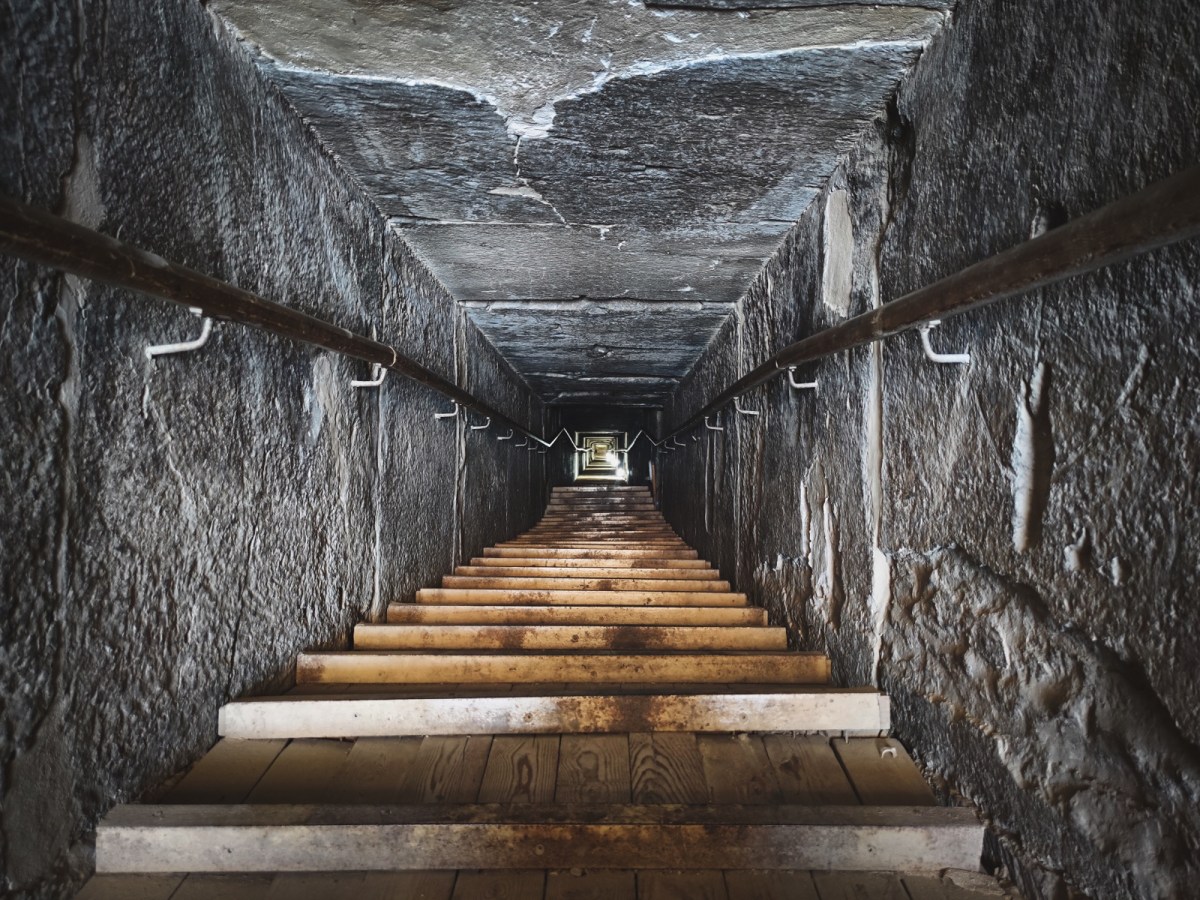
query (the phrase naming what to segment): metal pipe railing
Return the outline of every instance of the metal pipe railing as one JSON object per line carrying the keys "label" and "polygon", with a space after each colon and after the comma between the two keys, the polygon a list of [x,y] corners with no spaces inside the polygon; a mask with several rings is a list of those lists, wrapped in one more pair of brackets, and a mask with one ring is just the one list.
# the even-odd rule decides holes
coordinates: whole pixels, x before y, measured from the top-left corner
{"label": "metal pipe railing", "polygon": [[1195,166],[910,294],[785,347],[731,385],[669,433],[659,444],[702,424],[705,419],[754,388],[798,366],[943,319],[948,318],[1193,237],[1200,236],[1200,166]]}
{"label": "metal pipe railing", "polygon": [[551,445],[526,428],[453,383],[398,353],[393,347],[349,331],[324,320],[274,302],[68,220],[5,197],[0,197],[0,251],[73,274],[200,310],[204,316],[241,323],[392,370],[446,396],[462,408],[472,410],[547,447]]}

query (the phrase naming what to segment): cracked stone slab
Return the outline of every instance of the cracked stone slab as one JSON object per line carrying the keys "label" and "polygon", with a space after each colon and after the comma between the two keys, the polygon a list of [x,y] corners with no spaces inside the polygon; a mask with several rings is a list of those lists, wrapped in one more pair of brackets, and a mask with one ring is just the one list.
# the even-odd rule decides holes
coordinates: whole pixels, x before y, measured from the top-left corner
{"label": "cracked stone slab", "polygon": [[631,394],[654,399],[655,406],[675,389],[680,375],[704,348],[729,314],[726,304],[610,301],[579,301],[571,304],[534,302],[471,304],[468,313],[497,349],[506,356],[541,394],[598,400]]}
{"label": "cracked stone slab", "polygon": [[283,68],[369,77],[396,82],[434,84],[467,90],[495,107],[517,135],[540,135],[553,125],[555,102],[602,89],[609,79],[656,72],[701,61],[776,53],[798,49],[865,45],[884,42],[924,43],[943,22],[944,12],[929,9],[849,4],[823,9],[762,10],[733,17],[704,10],[655,10],[616,0],[600,3],[583,0],[545,4],[521,0],[483,5],[453,1],[434,4],[395,4],[361,0],[218,0],[212,5],[246,40]]}
{"label": "cracked stone slab", "polygon": [[772,230],[747,228],[725,241],[681,232],[665,232],[621,226],[604,229],[554,226],[416,225],[402,229],[404,238],[460,301],[482,300],[569,299],[584,297],[635,298],[654,301],[683,299],[729,303],[737,299],[744,286],[779,242]]}
{"label": "cracked stone slab", "polygon": [[[218,0],[216,6],[327,148],[355,175],[430,270],[460,302],[621,298],[658,303],[684,299],[724,305],[736,301],[907,71],[946,13],[922,6],[848,4],[836,7],[738,12],[652,8],[621,2],[402,5],[353,0]],[[684,318],[655,319],[675,340],[669,348],[659,346],[645,320],[664,311],[650,306],[638,314],[564,316],[552,311],[474,315],[486,333],[532,383],[560,398],[579,395],[597,401],[635,395],[660,401],[664,387],[650,378],[682,378],[717,328],[711,308],[687,324]],[[553,347],[560,362],[596,345],[629,348],[620,367],[557,370],[544,356],[543,346]],[[642,377],[639,385],[603,379]]]}

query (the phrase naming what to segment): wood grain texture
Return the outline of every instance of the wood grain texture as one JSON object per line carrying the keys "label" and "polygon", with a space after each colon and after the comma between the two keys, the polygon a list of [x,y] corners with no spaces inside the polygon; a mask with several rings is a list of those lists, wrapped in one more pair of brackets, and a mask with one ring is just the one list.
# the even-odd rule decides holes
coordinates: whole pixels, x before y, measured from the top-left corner
{"label": "wood grain texture", "polygon": [[901,879],[911,900],[1002,900],[1011,896],[1004,891],[995,879],[982,873],[959,870],[946,870],[935,876],[903,875]]}
{"label": "wood grain texture", "polygon": [[561,739],[555,800],[559,803],[631,803],[630,747],[628,737],[624,734],[598,735],[564,734]]}
{"label": "wood grain texture", "polygon": [[752,735],[733,735],[703,734],[696,737],[707,783],[710,802],[716,804],[774,804],[782,801],[782,793],[772,765],[759,738]]}
{"label": "wood grain texture", "polygon": [[931,789],[924,780],[912,759],[900,742],[890,738],[860,738],[847,741],[833,741],[832,745],[847,773],[856,792],[864,804],[887,805],[934,805],[936,801]]}
{"label": "wood grain texture", "polygon": [[808,735],[766,734],[761,738],[773,768],[782,793],[783,802],[819,805],[854,805],[859,801],[827,737]]}
{"label": "wood grain texture", "polygon": [[543,897],[546,874],[542,871],[510,872],[459,872],[452,896],[453,900],[527,900]]}
{"label": "wood grain texture", "polygon": [[729,900],[822,900],[818,895],[810,872],[804,871],[727,870],[724,874]]}
{"label": "wood grain texture", "polygon": [[477,798],[491,744],[491,736],[431,736],[424,738],[401,786],[401,792],[412,800],[429,803],[470,803]]}
{"label": "wood grain texture", "polygon": [[392,738],[360,738],[355,741],[334,781],[344,803],[381,804],[409,802],[413,798],[405,792],[405,782],[421,748],[422,739],[414,737]]}
{"label": "wood grain texture", "polygon": [[629,735],[631,766],[632,803],[660,803],[699,804],[708,802],[708,788],[705,778],[703,761],[698,749],[695,735],[690,733],[634,733]]}
{"label": "wood grain texture", "polygon": [[262,900],[269,890],[274,876],[270,874],[189,874],[171,898],[171,900]]}
{"label": "wood grain texture", "polygon": [[576,869],[569,871],[552,871],[547,873],[545,900],[637,900],[636,872],[629,870],[614,870]]}
{"label": "wood grain texture", "polygon": [[452,871],[416,871],[397,873],[368,873],[364,875],[360,894],[351,900],[450,900],[456,879],[456,873]]}
{"label": "wood grain texture", "polygon": [[541,803],[554,801],[559,755],[559,739],[558,735],[522,736],[500,735],[493,739],[478,798],[481,803]]}
{"label": "wood grain texture", "polygon": [[728,897],[722,872],[715,870],[693,870],[689,871],[654,871],[638,872],[638,900],[727,900]]}
{"label": "wood grain texture", "polygon": [[93,875],[76,896],[76,900],[169,900],[183,881],[184,876],[180,875]]}

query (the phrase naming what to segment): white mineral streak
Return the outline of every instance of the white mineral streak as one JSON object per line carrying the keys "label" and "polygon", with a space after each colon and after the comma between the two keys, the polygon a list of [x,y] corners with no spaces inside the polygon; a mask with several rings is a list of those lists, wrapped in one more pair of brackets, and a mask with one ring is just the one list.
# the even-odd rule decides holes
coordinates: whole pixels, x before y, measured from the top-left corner
{"label": "white mineral streak", "polygon": [[1039,362],[1028,385],[1023,385],[1017,399],[1017,425],[1013,443],[1011,461],[1013,502],[1012,533],[1013,548],[1018,552],[1024,552],[1030,549],[1032,521],[1038,493],[1039,460],[1037,450],[1036,421],[1042,410],[1046,371],[1045,362]]}
{"label": "white mineral streak", "polygon": [[423,84],[459,89],[496,108],[514,137],[541,139],[553,128],[556,104],[602,90],[611,80],[656,74],[674,69],[729,60],[766,59],[799,52],[895,45],[898,51],[922,47],[945,19],[944,13],[918,8],[835,8],[759,11],[743,17],[680,9],[666,18],[644,8],[581,2],[539,5],[511,2],[487,7],[488,26],[481,25],[479,5],[378,4],[370,7],[344,0],[219,0],[213,5],[237,33],[285,69],[382,79],[410,85]]}

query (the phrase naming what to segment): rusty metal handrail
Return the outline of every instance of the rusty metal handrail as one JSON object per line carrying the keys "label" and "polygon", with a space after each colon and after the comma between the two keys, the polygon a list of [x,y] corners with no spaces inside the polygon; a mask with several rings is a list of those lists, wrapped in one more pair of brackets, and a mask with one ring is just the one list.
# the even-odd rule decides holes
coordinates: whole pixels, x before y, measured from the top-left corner
{"label": "rusty metal handrail", "polygon": [[1095,270],[1174,243],[1200,236],[1200,166],[1195,166],[894,301],[787,346],[722,391],[714,399],[664,436],[663,442],[702,424],[708,417],[751,390],[797,366],[917,328],[935,320],[943,320],[1040,287]]}
{"label": "rusty metal handrail", "polygon": [[472,410],[549,447],[547,443],[519,423],[480,400],[467,391],[404,356],[389,345],[361,336],[321,319],[274,302],[81,225],[6,197],[0,197],[0,251],[84,277],[201,310],[204,316],[241,323],[392,370],[446,396],[459,406]]}

